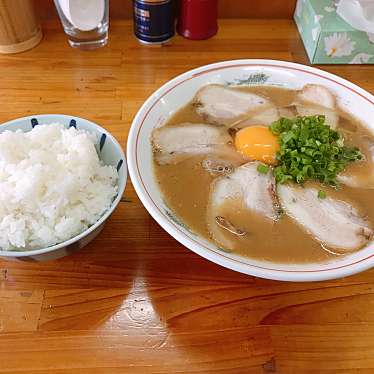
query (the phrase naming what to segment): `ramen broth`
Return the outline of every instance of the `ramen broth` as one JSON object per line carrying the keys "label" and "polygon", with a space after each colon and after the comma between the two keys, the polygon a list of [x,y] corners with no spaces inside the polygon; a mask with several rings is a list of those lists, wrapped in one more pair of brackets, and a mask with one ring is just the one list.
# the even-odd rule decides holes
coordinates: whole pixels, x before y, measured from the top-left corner
{"label": "ramen broth", "polygon": [[[230,252],[255,259],[283,263],[305,263],[327,261],[338,255],[325,250],[320,243],[309,234],[292,219],[285,214],[275,222],[265,219],[260,215],[243,207],[241,202],[234,199],[228,199],[221,208],[222,215],[226,218],[236,227],[246,232],[246,236],[234,237],[235,243],[234,248]],[[175,164],[160,165],[154,161],[154,171],[161,190],[168,206],[191,230],[213,242],[210,236],[206,218],[210,186],[215,177],[202,168],[202,162],[207,155],[195,155]],[[374,137],[364,126],[344,112],[339,112],[340,117],[338,129],[344,136],[347,144],[357,146],[365,156],[365,160],[348,166],[353,172],[364,175],[373,171],[368,151],[368,141],[374,142]],[[360,214],[367,217],[370,222],[374,222],[374,190],[366,188],[353,188],[341,184],[337,190],[331,187],[323,186],[328,196],[348,202],[354,202]],[[290,105],[294,100],[296,91],[273,87],[256,86],[258,87],[241,87],[237,89],[256,93],[271,100],[276,106],[283,107]],[[197,114],[192,102],[179,110],[164,126],[177,126],[182,123],[190,122],[195,123],[204,123],[203,119]],[[306,182],[304,185],[322,187],[318,182]],[[230,232],[223,230],[224,235],[233,236]]]}

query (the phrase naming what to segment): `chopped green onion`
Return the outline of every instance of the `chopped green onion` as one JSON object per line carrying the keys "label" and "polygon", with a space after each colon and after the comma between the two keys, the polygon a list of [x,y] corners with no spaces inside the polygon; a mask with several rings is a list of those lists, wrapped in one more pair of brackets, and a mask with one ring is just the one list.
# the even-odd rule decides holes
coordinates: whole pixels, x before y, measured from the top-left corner
{"label": "chopped green onion", "polygon": [[277,153],[276,158],[278,164],[274,169],[274,173],[277,183],[281,184],[286,182],[291,181],[301,184],[308,180],[315,180],[328,185],[337,186],[336,176],[346,168],[347,164],[364,158],[358,148],[345,146],[343,136],[338,132],[330,128],[325,122],[325,117],[320,115],[315,116],[297,117],[293,119],[282,118],[275,122],[270,127],[271,132],[279,137],[280,149]]}
{"label": "chopped green onion", "polygon": [[326,192],[322,190],[319,190],[318,193],[318,198],[321,199],[325,199],[326,197]]}
{"label": "chopped green onion", "polygon": [[269,167],[268,166],[263,164],[259,164],[257,167],[257,171],[260,173],[265,174],[267,174],[269,170]]}

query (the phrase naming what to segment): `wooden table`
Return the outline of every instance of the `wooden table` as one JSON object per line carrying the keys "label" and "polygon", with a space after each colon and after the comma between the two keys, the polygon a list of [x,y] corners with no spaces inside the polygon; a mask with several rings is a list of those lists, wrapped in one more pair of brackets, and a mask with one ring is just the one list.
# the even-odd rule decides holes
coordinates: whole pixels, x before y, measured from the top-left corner
{"label": "wooden table", "polygon": [[[258,279],[236,273],[213,264],[189,251],[162,230],[151,218],[128,183],[122,202],[100,236],[89,246],[75,254],[55,262],[37,263],[0,261],[0,373],[186,373],[374,373],[374,270],[340,280],[316,283],[285,283]],[[196,42],[176,37],[171,45],[161,48],[147,48],[139,45],[132,35],[132,24],[128,21],[111,24],[109,47],[92,52],[81,52],[70,48],[60,27],[55,22],[44,25],[45,37],[42,43],[32,51],[17,55],[0,57],[0,122],[35,113],[64,113],[85,117],[101,124],[112,132],[124,147],[132,118],[143,101],[159,86],[184,71],[205,64],[227,59],[248,58],[270,58],[307,63],[306,56],[292,20],[226,20],[221,22],[219,34],[211,40]],[[323,66],[324,70],[336,73],[374,93],[374,65],[368,66]]]}

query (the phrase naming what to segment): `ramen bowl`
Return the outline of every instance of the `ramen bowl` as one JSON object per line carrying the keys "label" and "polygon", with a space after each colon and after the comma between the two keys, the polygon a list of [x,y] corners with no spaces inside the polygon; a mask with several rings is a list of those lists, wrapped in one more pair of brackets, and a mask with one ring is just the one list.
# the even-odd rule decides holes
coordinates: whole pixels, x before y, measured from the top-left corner
{"label": "ramen bowl", "polygon": [[143,204],[156,221],[172,236],[189,249],[212,262],[241,273],[264,278],[287,281],[319,281],[347,276],[371,268],[374,264],[374,249],[372,243],[356,252],[342,256],[337,256],[324,262],[308,263],[281,263],[257,260],[225,252],[212,242],[197,234],[181,221],[168,207],[164,200],[153,171],[153,156],[151,140],[152,130],[162,125],[179,109],[190,101],[202,86],[213,83],[234,86],[246,86],[260,85],[281,87],[291,89],[299,89],[308,84],[322,84],[336,95],[339,106],[362,122],[369,130],[374,131],[374,122],[369,123],[367,119],[374,118],[374,96],[352,83],[339,77],[315,68],[288,62],[272,60],[236,60],[222,62],[201,67],[187,72],[168,82],[149,97],[137,114],[133,121],[128,140],[127,153],[129,172],[135,189]]}

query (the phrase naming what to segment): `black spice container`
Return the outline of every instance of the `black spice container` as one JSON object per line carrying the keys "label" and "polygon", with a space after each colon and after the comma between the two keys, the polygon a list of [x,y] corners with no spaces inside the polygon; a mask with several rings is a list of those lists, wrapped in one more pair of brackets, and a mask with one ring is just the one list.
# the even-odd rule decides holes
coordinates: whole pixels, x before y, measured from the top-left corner
{"label": "black spice container", "polygon": [[167,43],[175,34],[175,0],[133,0],[134,33],[140,43],[154,45]]}

